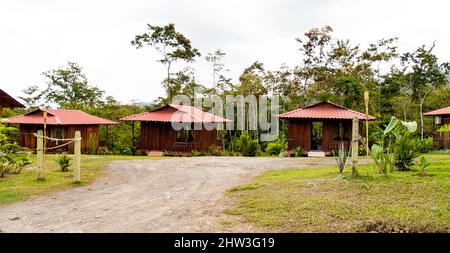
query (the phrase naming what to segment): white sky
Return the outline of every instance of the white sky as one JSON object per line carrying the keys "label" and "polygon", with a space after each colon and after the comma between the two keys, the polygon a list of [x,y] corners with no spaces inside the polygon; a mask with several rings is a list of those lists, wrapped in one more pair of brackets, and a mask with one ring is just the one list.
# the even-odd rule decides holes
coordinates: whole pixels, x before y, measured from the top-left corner
{"label": "white sky", "polygon": [[[15,97],[22,95],[21,91],[31,85],[45,86],[41,72],[65,65],[67,61],[74,61],[81,65],[91,82],[123,102],[134,100],[149,102],[162,95],[161,81],[166,76],[162,64],[156,62],[160,55],[151,48],[137,50],[129,44],[135,35],[146,31],[146,24],[164,25],[170,22],[175,23],[177,30],[186,35],[203,55],[194,65],[201,83],[206,84],[211,83],[210,70],[203,59],[206,54],[219,48],[228,53],[224,61],[235,81],[245,67],[257,60],[264,63],[267,69],[277,69],[283,62],[292,67],[299,61],[298,46],[295,39],[311,28],[329,25],[333,27],[335,37],[348,38],[353,42],[363,45],[385,37],[399,37],[401,48],[411,50],[423,44],[430,45],[435,39],[437,43],[435,50],[441,61],[450,61],[449,1],[395,1],[391,0],[363,1],[338,1],[334,0],[310,1],[281,0],[265,1],[223,0],[219,1],[205,0],[177,0],[151,1],[125,0],[121,1],[53,0],[0,0],[0,87]],[[178,64],[178,69],[184,65]]]}

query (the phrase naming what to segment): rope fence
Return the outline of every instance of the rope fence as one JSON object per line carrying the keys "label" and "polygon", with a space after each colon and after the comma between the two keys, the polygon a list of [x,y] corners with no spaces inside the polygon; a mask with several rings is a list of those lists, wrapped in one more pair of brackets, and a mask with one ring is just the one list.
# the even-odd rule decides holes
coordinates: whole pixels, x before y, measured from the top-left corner
{"label": "rope fence", "polygon": [[[74,142],[74,180],[77,184],[81,181],[80,174],[81,150],[81,140],[82,140],[80,131],[75,131],[75,138],[55,138],[49,137],[44,134],[42,130],[38,130],[38,132],[33,134],[37,139],[37,146],[36,150],[37,154],[37,163],[38,167],[37,178],[39,180],[45,180],[45,172],[44,174],[45,162],[44,158],[45,156],[45,151],[48,150],[58,149],[62,147],[66,146]],[[65,143],[56,146],[50,147],[46,147],[45,140],[56,141],[56,142],[60,141],[64,141]]]}

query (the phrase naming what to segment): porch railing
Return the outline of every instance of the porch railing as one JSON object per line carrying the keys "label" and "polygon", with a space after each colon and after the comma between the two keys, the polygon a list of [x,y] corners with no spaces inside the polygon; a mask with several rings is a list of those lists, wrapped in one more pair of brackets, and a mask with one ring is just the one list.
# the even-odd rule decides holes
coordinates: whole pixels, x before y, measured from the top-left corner
{"label": "porch railing", "polygon": [[[348,150],[350,146],[351,142],[349,141],[334,140],[332,141],[323,141],[322,145],[321,146],[323,150],[329,152],[327,151],[338,150],[342,142],[344,144],[344,148]],[[288,150],[292,150],[299,146],[304,148],[310,145],[306,145],[309,140],[295,139],[288,139]]]}
{"label": "porch railing", "polygon": [[199,144],[199,142],[175,142],[171,143],[168,143],[164,145],[164,150],[178,152],[190,152],[193,150],[198,150]]}

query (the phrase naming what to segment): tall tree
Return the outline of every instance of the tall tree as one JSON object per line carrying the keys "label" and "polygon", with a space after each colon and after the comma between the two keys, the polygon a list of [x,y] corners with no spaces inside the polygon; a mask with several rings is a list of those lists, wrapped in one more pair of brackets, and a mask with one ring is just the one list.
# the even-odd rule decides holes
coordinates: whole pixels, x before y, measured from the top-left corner
{"label": "tall tree", "polygon": [[[206,57],[205,58],[206,61],[211,64],[213,81],[213,87],[217,87],[217,80],[220,74],[224,69],[224,65],[222,62],[223,57],[227,54],[220,49],[217,49],[216,51],[208,53]],[[224,70],[227,71],[229,70]]]}
{"label": "tall tree", "polygon": [[435,46],[434,42],[433,45],[427,49],[424,45],[412,52],[407,52],[401,56],[401,64],[403,68],[405,79],[407,82],[407,87],[409,87],[412,92],[412,100],[419,102],[419,109],[421,129],[421,137],[423,140],[424,134],[423,106],[428,95],[435,89],[440,88],[449,83],[447,76],[450,72],[450,63],[447,62],[439,64],[437,56],[432,53]]}
{"label": "tall tree", "polygon": [[102,99],[104,92],[98,88],[90,84],[81,67],[77,64],[72,62],[68,62],[68,66],[44,72],[43,75],[47,80],[47,89],[42,94],[42,98],[48,103],[57,105],[61,108],[72,109],[94,108],[98,106],[102,103]]}
{"label": "tall tree", "polygon": [[[160,62],[165,66],[167,71],[166,86],[170,88],[171,78],[171,68],[173,63],[179,60],[189,62],[193,62],[196,57],[201,55],[197,49],[192,47],[190,40],[181,33],[176,31],[174,24],[171,23],[165,26],[158,26],[147,24],[148,31],[140,35],[136,35],[134,40],[131,41],[131,45],[135,46],[138,49],[146,45],[154,48],[161,54],[162,58],[157,61]],[[166,90],[168,94],[170,90]]]}
{"label": "tall tree", "polygon": [[24,101],[27,107],[31,108],[35,108],[41,105],[41,101],[43,93],[40,91],[38,86],[34,85],[27,88],[22,91],[26,96],[19,96],[20,99]]}
{"label": "tall tree", "polygon": [[326,69],[328,63],[326,55],[329,46],[332,39],[331,34],[333,30],[330,26],[326,26],[322,28],[314,28],[310,30],[304,34],[305,38],[298,38],[295,40],[301,44],[300,50],[302,58],[302,64],[296,68],[295,73],[301,81],[305,95],[308,93],[308,88],[310,84],[314,82],[314,78],[322,70]]}

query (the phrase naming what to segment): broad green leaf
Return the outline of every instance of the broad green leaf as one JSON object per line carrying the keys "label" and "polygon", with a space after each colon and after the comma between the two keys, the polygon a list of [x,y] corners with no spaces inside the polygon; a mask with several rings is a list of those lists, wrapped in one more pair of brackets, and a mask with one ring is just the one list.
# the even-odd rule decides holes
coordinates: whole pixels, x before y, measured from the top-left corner
{"label": "broad green leaf", "polygon": [[376,157],[378,158],[379,156],[379,154],[381,154],[383,150],[378,144],[373,144],[371,150],[372,154]]}
{"label": "broad green leaf", "polygon": [[418,128],[417,124],[418,123],[414,121],[408,122],[401,121],[402,125],[405,126],[410,133],[414,133],[417,129]]}
{"label": "broad green leaf", "polygon": [[399,121],[396,117],[392,116],[390,121],[388,125],[384,131],[384,135],[388,134],[390,132],[395,128]]}

